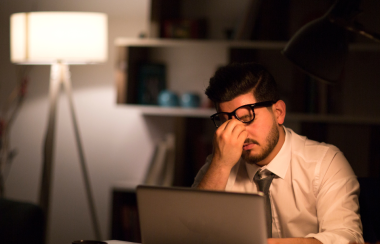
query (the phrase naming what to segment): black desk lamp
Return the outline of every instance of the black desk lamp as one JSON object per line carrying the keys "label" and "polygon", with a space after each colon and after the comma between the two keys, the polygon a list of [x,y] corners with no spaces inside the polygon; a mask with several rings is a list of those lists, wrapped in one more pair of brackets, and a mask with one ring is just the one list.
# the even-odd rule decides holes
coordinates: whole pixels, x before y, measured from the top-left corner
{"label": "black desk lamp", "polygon": [[337,0],[335,3],[324,16],[309,23],[302,27],[290,40],[282,52],[286,57],[305,72],[317,79],[330,83],[334,83],[338,81],[343,69],[348,51],[348,30],[365,36],[376,41],[380,41],[380,35],[364,29],[355,19],[360,12],[359,7],[362,0]]}

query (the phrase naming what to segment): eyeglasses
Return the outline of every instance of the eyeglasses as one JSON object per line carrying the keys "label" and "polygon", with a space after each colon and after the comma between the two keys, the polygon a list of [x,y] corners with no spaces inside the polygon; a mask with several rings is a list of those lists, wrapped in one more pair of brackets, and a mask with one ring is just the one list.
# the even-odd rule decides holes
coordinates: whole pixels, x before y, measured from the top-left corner
{"label": "eyeglasses", "polygon": [[273,101],[266,101],[264,102],[259,102],[257,103],[244,105],[239,107],[233,111],[229,113],[227,112],[221,112],[214,114],[210,116],[211,119],[214,123],[217,129],[221,125],[228,120],[232,119],[232,115],[233,116],[240,121],[247,124],[251,122],[255,119],[255,114],[254,109],[260,107],[268,107],[277,102]]}

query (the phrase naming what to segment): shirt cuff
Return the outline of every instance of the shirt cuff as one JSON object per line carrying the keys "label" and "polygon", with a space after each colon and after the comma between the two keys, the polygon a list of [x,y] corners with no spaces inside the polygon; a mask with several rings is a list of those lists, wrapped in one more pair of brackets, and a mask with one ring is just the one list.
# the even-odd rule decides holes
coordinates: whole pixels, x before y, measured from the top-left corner
{"label": "shirt cuff", "polygon": [[322,233],[313,234],[309,234],[304,238],[314,238],[318,240],[324,244],[339,244],[358,243],[364,243],[364,241],[362,239],[352,240],[349,239],[344,236],[331,232],[320,232]]}

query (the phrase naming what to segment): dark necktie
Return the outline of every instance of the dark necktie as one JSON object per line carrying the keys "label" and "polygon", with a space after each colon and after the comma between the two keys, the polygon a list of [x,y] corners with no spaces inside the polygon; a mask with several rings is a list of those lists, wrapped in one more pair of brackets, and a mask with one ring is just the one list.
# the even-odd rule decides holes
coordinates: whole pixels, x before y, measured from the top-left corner
{"label": "dark necktie", "polygon": [[259,171],[254,175],[254,180],[258,187],[259,191],[263,192],[264,196],[265,211],[266,215],[267,228],[268,238],[272,238],[272,220],[271,205],[269,195],[269,189],[272,181],[275,175],[272,173],[265,178],[261,179],[261,172]]}

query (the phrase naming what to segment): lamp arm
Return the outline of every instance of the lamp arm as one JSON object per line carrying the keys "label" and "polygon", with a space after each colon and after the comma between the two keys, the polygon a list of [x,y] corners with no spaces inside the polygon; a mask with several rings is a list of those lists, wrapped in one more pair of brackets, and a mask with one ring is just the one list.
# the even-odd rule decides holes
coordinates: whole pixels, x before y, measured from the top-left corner
{"label": "lamp arm", "polygon": [[330,17],[331,20],[331,16],[334,20],[335,18],[342,19],[346,22],[353,22],[356,18],[362,11],[360,10],[360,6],[361,0],[337,0],[327,13]]}
{"label": "lamp arm", "polygon": [[361,0],[337,0],[327,13],[328,17],[331,22],[348,30],[355,33],[359,34],[368,38],[375,41],[380,42],[380,34],[367,30],[366,30],[362,24],[356,21],[357,16],[362,13],[360,6]]}
{"label": "lamp arm", "polygon": [[352,22],[354,23],[344,26],[347,30],[351,31],[366,37],[370,39],[375,41],[380,42],[380,34],[372,31],[370,31],[364,28],[361,24],[357,22]]}
{"label": "lamp arm", "polygon": [[359,34],[368,38],[375,41],[380,42],[380,34],[372,31],[367,30],[363,25],[356,21],[353,21],[349,23],[345,20],[341,18],[338,18],[334,16],[329,16],[329,20],[333,23],[349,31]]}

